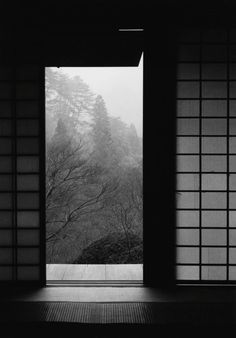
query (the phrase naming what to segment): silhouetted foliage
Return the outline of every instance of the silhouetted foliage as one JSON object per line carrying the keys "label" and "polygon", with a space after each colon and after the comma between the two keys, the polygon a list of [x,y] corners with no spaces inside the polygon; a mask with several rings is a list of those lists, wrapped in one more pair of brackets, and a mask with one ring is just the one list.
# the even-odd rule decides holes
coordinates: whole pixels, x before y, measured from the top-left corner
{"label": "silhouetted foliage", "polygon": [[132,234],[130,237],[130,243],[131,247],[129,251],[127,248],[126,238],[124,234],[115,232],[117,233],[112,233],[94,242],[84,249],[79,257],[73,262],[76,264],[125,264],[139,264],[142,260],[143,251],[142,244],[142,240],[136,235]]}

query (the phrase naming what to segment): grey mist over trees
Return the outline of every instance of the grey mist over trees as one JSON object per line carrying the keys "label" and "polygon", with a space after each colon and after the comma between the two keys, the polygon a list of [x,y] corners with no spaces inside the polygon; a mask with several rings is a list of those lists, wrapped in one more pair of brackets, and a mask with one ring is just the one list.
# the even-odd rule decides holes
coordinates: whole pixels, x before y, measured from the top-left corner
{"label": "grey mist over trees", "polygon": [[101,95],[95,95],[88,86],[79,76],[69,77],[58,70],[46,67],[46,198],[46,221],[47,263],[79,263],[83,264],[130,263],[142,263],[143,202],[142,181],[142,140],[138,135],[134,124],[127,125],[118,117],[111,116],[107,110],[105,101]]}

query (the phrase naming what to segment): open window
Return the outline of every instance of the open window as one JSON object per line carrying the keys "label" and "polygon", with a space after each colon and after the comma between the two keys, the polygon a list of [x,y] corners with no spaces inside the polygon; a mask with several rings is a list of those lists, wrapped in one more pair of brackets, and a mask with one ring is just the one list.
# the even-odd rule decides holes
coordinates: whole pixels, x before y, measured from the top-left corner
{"label": "open window", "polygon": [[142,154],[143,84],[143,60],[142,56],[137,67],[49,67],[45,69],[46,111],[46,242],[47,282],[123,282],[143,282],[143,158]]}

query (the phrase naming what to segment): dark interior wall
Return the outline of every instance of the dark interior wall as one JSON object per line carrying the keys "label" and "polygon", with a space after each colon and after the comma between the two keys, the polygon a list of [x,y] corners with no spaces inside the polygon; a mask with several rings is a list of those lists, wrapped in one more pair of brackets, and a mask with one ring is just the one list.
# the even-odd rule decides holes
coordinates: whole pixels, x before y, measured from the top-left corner
{"label": "dark interior wall", "polygon": [[175,261],[175,254],[174,250],[175,236],[174,230],[175,224],[175,199],[174,195],[175,183],[174,175],[175,169],[175,57],[176,51],[175,36],[168,25],[157,31],[149,31],[145,32],[144,76],[144,275],[145,279],[149,284],[165,288],[174,286],[175,282],[175,273],[174,269]]}

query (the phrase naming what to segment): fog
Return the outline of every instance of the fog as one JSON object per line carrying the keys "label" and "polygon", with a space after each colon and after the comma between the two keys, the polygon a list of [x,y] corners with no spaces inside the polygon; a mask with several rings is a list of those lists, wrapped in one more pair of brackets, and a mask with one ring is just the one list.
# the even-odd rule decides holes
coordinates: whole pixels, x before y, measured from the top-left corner
{"label": "fog", "polygon": [[109,114],[113,116],[119,116],[122,120],[128,124],[133,123],[137,130],[139,136],[142,136],[143,122],[143,56],[142,56],[138,67],[60,67],[60,71],[72,77],[78,75],[88,84],[90,88],[95,94],[100,95],[104,98],[107,108]]}

